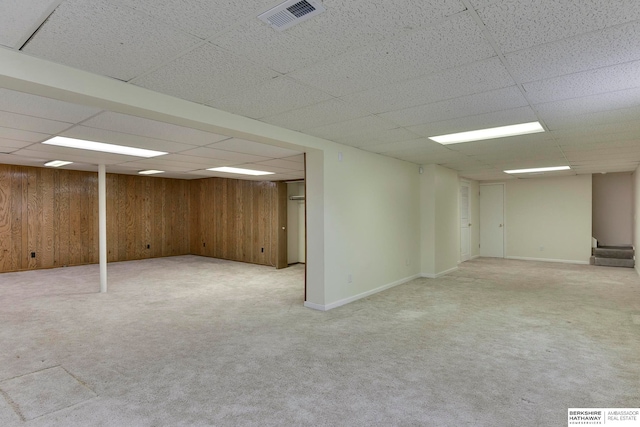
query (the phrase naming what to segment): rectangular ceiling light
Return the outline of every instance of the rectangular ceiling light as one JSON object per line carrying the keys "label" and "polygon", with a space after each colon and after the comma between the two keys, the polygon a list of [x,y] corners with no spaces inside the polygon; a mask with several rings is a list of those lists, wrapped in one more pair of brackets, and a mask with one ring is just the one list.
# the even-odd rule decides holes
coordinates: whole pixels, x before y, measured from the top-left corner
{"label": "rectangular ceiling light", "polygon": [[550,171],[554,171],[571,170],[570,166],[558,166],[554,167],[550,167],[534,168],[528,169],[510,170],[506,170],[503,172],[510,174],[533,173],[546,172]]}
{"label": "rectangular ceiling light", "polygon": [[275,174],[272,172],[254,170],[238,168],[230,167],[219,167],[215,168],[210,168],[206,170],[221,172],[237,174],[254,175],[254,176]]}
{"label": "rectangular ceiling light", "polygon": [[143,171],[139,171],[138,174],[145,175],[151,175],[156,174],[163,173],[166,171],[156,170],[141,170]]}
{"label": "rectangular ceiling light", "polygon": [[44,166],[51,167],[59,167],[64,166],[70,164],[74,163],[73,162],[67,161],[57,160],[53,160],[55,161],[51,161],[44,164]]}
{"label": "rectangular ceiling light", "polygon": [[441,144],[452,144],[475,141],[499,138],[542,132],[544,132],[544,129],[539,122],[533,122],[485,129],[451,134],[430,137],[428,138]]}
{"label": "rectangular ceiling light", "polygon": [[53,145],[72,148],[118,154],[149,158],[169,154],[166,152],[157,151],[112,144],[103,143],[72,138],[57,136],[55,137],[43,142],[43,144]]}

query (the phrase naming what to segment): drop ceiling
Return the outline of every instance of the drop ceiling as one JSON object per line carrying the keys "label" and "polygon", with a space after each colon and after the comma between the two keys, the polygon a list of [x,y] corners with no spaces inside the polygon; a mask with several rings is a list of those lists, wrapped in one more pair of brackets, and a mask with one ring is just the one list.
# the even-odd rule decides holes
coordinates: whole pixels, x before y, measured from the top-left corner
{"label": "drop ceiling", "polygon": [[[186,0],[27,0],[3,4],[0,16],[0,46],[116,79],[130,84],[365,150],[420,164],[436,163],[458,171],[461,176],[479,180],[508,179],[502,170],[570,164],[572,171],[557,174],[633,171],[640,161],[640,2],[632,0],[584,1],[562,0],[322,0],[327,11],[283,32],[276,31],[256,16],[277,5],[278,1]],[[164,176],[187,178],[220,175],[205,169],[222,165],[274,171],[273,180],[302,178],[303,164],[301,152],[7,90],[0,88],[0,162],[37,165],[60,157],[77,162],[71,168],[95,170],[94,163],[105,162],[111,172],[132,173],[143,168],[167,170]],[[39,143],[54,134],[166,151],[170,154],[152,160],[43,146]],[[525,122],[539,120],[548,131],[540,134],[458,144],[445,147],[427,139],[431,136]]]}

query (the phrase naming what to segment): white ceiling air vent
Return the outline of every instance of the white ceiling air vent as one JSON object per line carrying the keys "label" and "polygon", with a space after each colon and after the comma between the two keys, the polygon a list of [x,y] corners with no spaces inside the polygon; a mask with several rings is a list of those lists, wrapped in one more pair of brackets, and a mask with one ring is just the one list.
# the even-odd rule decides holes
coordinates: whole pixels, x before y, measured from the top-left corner
{"label": "white ceiling air vent", "polygon": [[306,20],[325,11],[325,9],[319,1],[315,0],[289,0],[281,4],[258,16],[259,19],[270,25],[277,30],[282,31]]}

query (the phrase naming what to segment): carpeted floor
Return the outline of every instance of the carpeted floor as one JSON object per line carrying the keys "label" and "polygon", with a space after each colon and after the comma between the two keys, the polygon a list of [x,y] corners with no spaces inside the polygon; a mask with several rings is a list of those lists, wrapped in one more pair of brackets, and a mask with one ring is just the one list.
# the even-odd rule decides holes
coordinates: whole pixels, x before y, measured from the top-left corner
{"label": "carpeted floor", "polygon": [[283,270],[191,256],[109,264],[109,294],[98,294],[98,266],[87,266],[0,275],[0,426],[375,426],[566,426],[568,407],[640,407],[640,280],[634,269],[627,269],[487,259],[478,259],[461,264],[459,271],[438,279],[420,279],[325,313],[303,308],[303,266],[294,266]]}

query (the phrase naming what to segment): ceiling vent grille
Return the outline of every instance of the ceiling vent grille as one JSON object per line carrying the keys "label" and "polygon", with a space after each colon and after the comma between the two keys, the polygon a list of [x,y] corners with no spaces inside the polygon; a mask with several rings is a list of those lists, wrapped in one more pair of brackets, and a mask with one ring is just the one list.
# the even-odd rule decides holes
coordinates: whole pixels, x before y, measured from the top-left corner
{"label": "ceiling vent grille", "polygon": [[318,0],[290,0],[281,4],[258,16],[259,19],[270,25],[277,30],[282,31],[325,11],[326,10]]}

